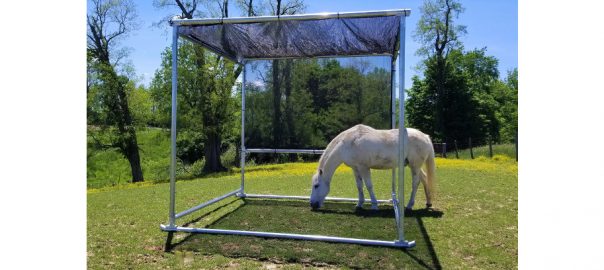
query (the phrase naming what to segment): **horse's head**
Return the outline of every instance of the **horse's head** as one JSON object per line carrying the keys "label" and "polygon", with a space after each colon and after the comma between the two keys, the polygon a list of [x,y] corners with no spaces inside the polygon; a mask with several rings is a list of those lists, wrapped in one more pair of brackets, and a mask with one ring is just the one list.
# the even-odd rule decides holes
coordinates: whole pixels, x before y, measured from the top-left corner
{"label": "horse's head", "polygon": [[323,170],[319,168],[318,172],[313,175],[312,179],[312,183],[310,201],[311,208],[314,210],[319,208],[322,206],[325,199],[330,189],[330,182],[326,180],[323,176]]}

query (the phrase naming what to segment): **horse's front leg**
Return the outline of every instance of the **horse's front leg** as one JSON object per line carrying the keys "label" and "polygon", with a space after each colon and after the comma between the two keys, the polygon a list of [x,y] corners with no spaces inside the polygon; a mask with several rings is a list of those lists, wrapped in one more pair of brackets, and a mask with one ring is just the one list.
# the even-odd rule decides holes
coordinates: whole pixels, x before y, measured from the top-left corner
{"label": "horse's front leg", "polygon": [[416,193],[419,185],[420,181],[418,173],[419,169],[414,169],[416,168],[411,167],[412,175],[412,192],[407,205],[406,210],[412,210],[412,209],[414,205]]}
{"label": "horse's front leg", "polygon": [[378,210],[378,205],[376,197],[373,190],[373,187],[371,179],[370,170],[369,168],[360,168],[359,171],[361,174],[363,180],[371,198],[371,202],[372,206],[370,207],[374,210]]}
{"label": "horse's front leg", "polygon": [[354,176],[355,176],[356,184],[358,191],[358,202],[356,207],[358,208],[362,208],[363,205],[365,200],[364,197],[363,189],[363,185],[362,178],[357,168],[353,168]]}

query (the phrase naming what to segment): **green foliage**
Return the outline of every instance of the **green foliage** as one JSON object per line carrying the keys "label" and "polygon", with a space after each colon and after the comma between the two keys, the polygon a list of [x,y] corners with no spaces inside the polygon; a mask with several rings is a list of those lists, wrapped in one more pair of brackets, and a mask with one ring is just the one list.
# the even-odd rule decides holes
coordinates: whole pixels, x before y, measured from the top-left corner
{"label": "green foliage", "polygon": [[[472,136],[479,142],[484,142],[489,139],[499,142],[499,135],[500,123],[496,116],[496,113],[500,104],[495,100],[494,93],[494,89],[499,82],[498,61],[495,57],[486,55],[486,47],[479,50],[475,49],[471,51],[463,53],[458,50],[450,52],[448,60],[450,64],[456,66],[458,71],[462,74],[465,79],[468,89],[471,94],[476,107],[475,113],[477,117],[472,125],[478,127],[477,135]],[[455,137],[459,139],[464,137]]]}
{"label": "green foliage", "polygon": [[495,97],[500,105],[501,104],[497,113],[501,123],[501,142],[514,142],[518,132],[518,70],[516,68],[509,72],[504,82],[500,82],[495,90]]}
{"label": "green foliage", "polygon": [[422,15],[419,20],[415,31],[413,34],[414,39],[420,43],[421,45],[416,54],[430,57],[435,55],[444,56],[449,50],[461,48],[462,46],[459,38],[467,33],[466,26],[455,24],[455,21],[464,10],[460,2],[453,0],[426,0],[420,8],[420,12]]}
{"label": "green foliage", "polygon": [[[447,61],[444,84],[444,91],[440,96],[437,91],[438,64],[435,57],[427,59],[424,64],[424,79],[416,76],[412,78],[413,85],[408,92],[408,98],[406,106],[410,126],[419,128],[432,136],[437,141],[445,141],[452,144],[455,139],[463,143],[459,147],[466,147],[465,141],[471,137],[475,145],[486,144],[489,139],[498,142],[510,142],[510,134],[514,135],[517,128],[513,121],[517,118],[517,99],[513,96],[515,92],[499,79],[499,75],[497,67],[498,62],[495,57],[486,55],[486,48],[464,52],[456,50],[451,51]],[[442,130],[437,129],[437,116],[443,119]]]}
{"label": "green foliage", "polygon": [[[415,127],[431,135],[434,141],[441,141],[449,142],[450,139],[471,137],[476,138],[482,135],[476,123],[478,122],[477,103],[472,97],[472,93],[468,87],[468,82],[461,69],[451,64],[446,65],[447,71],[443,84],[445,91],[439,95],[437,90],[438,64],[436,57],[432,57],[425,62],[424,80],[414,76],[412,88],[409,91],[406,107],[408,111],[409,118],[408,122],[411,127]],[[442,129],[438,129],[437,117],[442,119]]]}
{"label": "green foliage", "polygon": [[517,91],[517,76],[515,81],[512,74],[507,84],[499,81],[498,60],[494,57],[486,55],[486,48],[463,51],[463,45],[459,38],[466,33],[466,27],[455,23],[464,9],[460,2],[455,0],[429,0],[424,2],[420,10],[421,14],[414,37],[421,45],[416,54],[426,57],[420,65],[424,73],[422,77],[412,77],[413,84],[409,92],[407,103],[409,125],[420,129],[429,134],[437,141],[451,143],[455,140],[462,141],[472,138],[475,144],[484,144],[489,141],[510,142],[517,130],[517,99],[511,89],[515,82]]}
{"label": "green foliage", "polygon": [[153,102],[151,97],[151,93],[142,85],[135,87],[133,81],[129,81],[127,91],[128,89],[128,100],[129,108],[131,112],[133,120],[134,125],[141,127],[145,127],[152,123],[154,119],[153,108]]}
{"label": "green foliage", "polygon": [[[127,160],[115,148],[100,147],[96,140],[104,142],[112,140],[107,137],[116,134],[99,128],[89,128],[88,135],[87,170],[87,187],[92,188],[100,188],[108,186],[114,186],[127,184],[131,177],[130,167]],[[170,178],[169,172],[170,164],[170,130],[155,128],[145,128],[137,131],[137,139],[140,147],[142,169],[148,182],[167,182]],[[176,175],[177,179],[188,179],[208,175],[202,171],[205,164],[203,157],[196,159],[181,159],[180,155],[187,156],[180,151],[185,152],[186,146],[178,146]],[[222,156],[223,164],[229,168],[238,167],[239,161],[235,144],[228,144]],[[178,136],[188,136],[195,133],[181,132]],[[186,142],[188,138],[181,141],[179,137],[176,144]],[[250,160],[249,165],[255,165],[254,161]],[[192,144],[191,147],[196,147],[200,145]]]}
{"label": "green foliage", "polygon": [[[120,185],[130,182],[131,176],[131,171],[128,162],[120,152],[113,148],[102,147],[97,141],[106,142],[113,140],[108,136],[115,136],[115,132],[106,129],[94,128],[89,128],[88,133],[87,168],[87,186],[90,188],[97,188],[105,186]],[[146,180],[157,181],[167,181],[169,177],[170,154],[169,131],[153,128],[142,128],[137,133],[137,139],[140,149],[142,170],[146,177]]]}
{"label": "green foliage", "polygon": [[222,153],[221,160],[222,161],[224,166],[228,168],[235,167],[239,167],[240,163],[240,161],[238,158],[238,154],[235,145],[231,144],[229,144],[226,150]]}
{"label": "green foliage", "polygon": [[[276,102],[273,90],[275,85],[270,79],[263,82],[249,82],[246,86],[246,146],[251,147],[276,148],[300,148],[304,149],[323,148],[339,133],[357,124],[363,123],[376,128],[390,128],[390,72],[382,68],[364,71],[360,65],[342,66],[338,60],[332,59],[294,60],[289,70],[285,59],[279,66],[280,78],[291,78],[291,90],[287,92],[287,79],[278,84],[283,88],[280,101]],[[298,159],[296,155],[271,156],[263,155],[254,155],[260,162],[281,160],[292,161]],[[275,103],[279,106],[281,116],[276,124],[282,128],[275,128]],[[273,78],[273,65],[265,71],[263,78]],[[262,72],[262,61],[257,69]],[[283,138],[276,142],[274,138]]]}
{"label": "green foliage", "polygon": [[[178,139],[178,156],[184,163],[191,164],[205,156],[205,148],[209,146],[223,149],[228,143],[234,143],[238,141],[240,106],[232,90],[237,72],[238,67],[226,60],[206,51],[199,46],[187,41],[182,41],[179,46],[178,65],[178,114],[177,123],[179,132]],[[157,110],[155,125],[162,127],[169,127],[171,110],[171,73],[172,61],[170,48],[166,48],[162,55],[161,67],[156,71],[150,87],[151,96],[154,102],[153,107]]]}
{"label": "green foliage", "polygon": [[201,132],[188,129],[183,129],[177,133],[177,139],[176,143],[177,151],[177,158],[181,160],[186,164],[191,164],[203,158],[204,141]]}

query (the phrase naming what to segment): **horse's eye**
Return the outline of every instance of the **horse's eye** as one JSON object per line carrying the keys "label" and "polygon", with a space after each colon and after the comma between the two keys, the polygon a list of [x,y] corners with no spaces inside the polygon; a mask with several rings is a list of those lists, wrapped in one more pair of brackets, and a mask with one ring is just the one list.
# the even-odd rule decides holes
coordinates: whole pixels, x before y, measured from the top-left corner
{"label": "horse's eye", "polygon": [[317,184],[315,185],[314,186],[315,190],[316,189],[320,186]]}

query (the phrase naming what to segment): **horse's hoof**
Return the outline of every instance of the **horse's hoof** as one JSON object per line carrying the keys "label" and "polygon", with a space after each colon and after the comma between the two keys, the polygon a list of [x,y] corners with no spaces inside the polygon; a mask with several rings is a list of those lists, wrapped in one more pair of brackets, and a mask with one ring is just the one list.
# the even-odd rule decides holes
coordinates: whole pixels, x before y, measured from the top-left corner
{"label": "horse's hoof", "polygon": [[408,207],[404,208],[405,215],[406,214],[410,214],[412,212],[412,208],[406,208]]}
{"label": "horse's hoof", "polygon": [[426,208],[432,208],[432,204],[426,204]]}
{"label": "horse's hoof", "polygon": [[356,211],[360,211],[363,210],[362,206],[358,206],[358,204],[355,208]]}
{"label": "horse's hoof", "polygon": [[373,206],[372,205],[371,210],[376,211],[378,210],[378,206],[376,205],[377,206]]}

